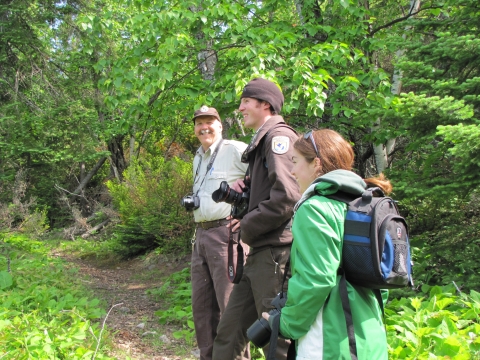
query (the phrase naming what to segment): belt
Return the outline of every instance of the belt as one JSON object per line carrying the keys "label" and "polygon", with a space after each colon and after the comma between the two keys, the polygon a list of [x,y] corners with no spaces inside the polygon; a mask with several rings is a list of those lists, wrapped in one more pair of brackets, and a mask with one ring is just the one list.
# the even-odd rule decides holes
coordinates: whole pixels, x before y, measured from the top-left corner
{"label": "belt", "polygon": [[201,222],[196,223],[196,227],[199,228],[201,228],[205,230],[216,227],[227,225],[230,221],[225,219],[219,219],[217,220]]}

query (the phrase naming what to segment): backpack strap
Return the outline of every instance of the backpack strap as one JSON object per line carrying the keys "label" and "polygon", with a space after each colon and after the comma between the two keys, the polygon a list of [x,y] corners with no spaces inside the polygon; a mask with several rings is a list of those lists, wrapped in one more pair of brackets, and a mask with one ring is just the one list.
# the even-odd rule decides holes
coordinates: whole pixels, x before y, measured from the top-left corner
{"label": "backpack strap", "polygon": [[348,293],[346,281],[345,274],[341,268],[338,269],[342,272],[339,286],[340,294],[346,322],[347,334],[349,342],[350,353],[352,360],[358,360],[357,353],[355,334],[352,314],[350,304],[348,297]]}
{"label": "backpack strap", "polygon": [[[349,342],[349,347],[352,360],[356,360],[358,359],[355,335],[352,313],[348,296],[346,277],[344,270],[340,267],[336,273],[341,276],[339,287],[340,295],[346,323],[347,334]],[[368,237],[370,232],[370,224],[354,221],[345,220],[344,227],[344,231],[351,234]],[[359,197],[339,190],[337,193],[325,196],[325,197],[342,202],[348,205],[354,200]],[[370,188],[365,190],[362,196],[362,201],[370,202],[373,196],[384,196],[380,188]],[[384,314],[383,300],[379,289],[371,289],[374,293],[382,312],[382,317]]]}

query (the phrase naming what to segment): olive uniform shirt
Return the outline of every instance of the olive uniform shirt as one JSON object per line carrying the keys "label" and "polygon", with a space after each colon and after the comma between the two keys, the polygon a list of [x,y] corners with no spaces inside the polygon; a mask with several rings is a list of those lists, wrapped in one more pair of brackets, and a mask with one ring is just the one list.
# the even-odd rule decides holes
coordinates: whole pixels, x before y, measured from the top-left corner
{"label": "olive uniform shirt", "polygon": [[225,202],[215,203],[212,199],[212,193],[219,188],[221,182],[226,181],[230,185],[238,179],[243,178],[246,172],[248,165],[241,162],[241,155],[248,145],[242,142],[233,140],[224,140],[211,168],[207,174],[207,167],[216,148],[220,144],[221,137],[206,151],[201,147],[197,150],[193,165],[194,175],[194,180],[193,191],[200,199],[200,207],[194,211],[195,223],[227,218],[231,211],[231,205]]}

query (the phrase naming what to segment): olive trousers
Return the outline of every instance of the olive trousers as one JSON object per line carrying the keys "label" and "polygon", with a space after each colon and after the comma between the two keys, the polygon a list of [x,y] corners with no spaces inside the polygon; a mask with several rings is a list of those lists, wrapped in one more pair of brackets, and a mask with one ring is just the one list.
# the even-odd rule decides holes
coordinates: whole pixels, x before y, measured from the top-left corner
{"label": "olive trousers", "polygon": [[[251,249],[246,261],[242,278],[239,283],[235,284],[226,308],[219,323],[213,349],[213,360],[242,360],[249,359],[249,353],[245,354],[249,341],[246,335],[247,328],[261,317],[262,312],[268,312],[273,309],[271,302],[280,291],[287,292],[287,281],[281,290],[286,261],[289,259],[291,245],[276,247],[268,247],[261,249]],[[286,359],[290,341],[279,338],[276,351],[276,360],[282,360]],[[263,348],[265,356],[268,352],[268,345]]]}
{"label": "olive trousers", "polygon": [[[200,351],[200,360],[208,360],[212,359],[212,354],[213,342],[217,333],[217,328],[220,318],[226,307],[233,285],[229,280],[227,274],[227,266],[228,261],[227,254],[230,231],[225,225],[229,222],[221,220],[218,225],[205,229],[197,225],[195,240],[195,244],[192,255],[191,261],[192,307],[197,343]],[[233,233],[234,245],[234,257],[237,258],[237,250],[238,232]]]}

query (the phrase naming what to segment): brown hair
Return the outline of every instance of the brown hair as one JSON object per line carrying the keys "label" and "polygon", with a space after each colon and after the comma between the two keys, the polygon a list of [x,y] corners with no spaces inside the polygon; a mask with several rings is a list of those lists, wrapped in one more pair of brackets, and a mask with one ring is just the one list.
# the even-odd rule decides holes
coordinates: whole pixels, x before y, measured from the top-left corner
{"label": "brown hair", "polygon": [[382,173],[375,177],[364,179],[367,185],[367,188],[378,187],[382,190],[385,195],[389,195],[392,191],[393,187],[388,179],[387,180],[383,173]]}
{"label": "brown hair", "polygon": [[278,113],[277,113],[272,105],[266,101],[256,98],[251,98],[254,99],[258,102],[257,103],[256,108],[259,108],[263,102],[269,105],[269,109],[271,113],[271,115],[278,115]]}
{"label": "brown hair", "polygon": [[[344,139],[340,134],[333,130],[327,129],[321,129],[312,132],[315,143],[318,150],[320,162],[320,176],[334,170],[342,169],[351,171],[354,163],[354,154],[353,149],[349,142]],[[311,137],[300,136],[294,144],[294,148],[302,155],[303,155],[308,162],[312,162],[317,156]],[[388,181],[382,173],[377,177],[364,179],[368,188],[373,187],[379,187],[387,196],[392,190],[392,186],[389,180]]]}
{"label": "brown hair", "polygon": [[[319,157],[321,164],[320,174],[322,175],[331,171],[339,169],[350,170],[352,169],[354,160],[354,153],[351,145],[338,133],[329,129],[321,129],[313,132],[312,134],[319,153]],[[317,156],[311,138],[300,136],[298,140],[294,143],[294,148],[305,157],[308,162],[312,162]]]}

